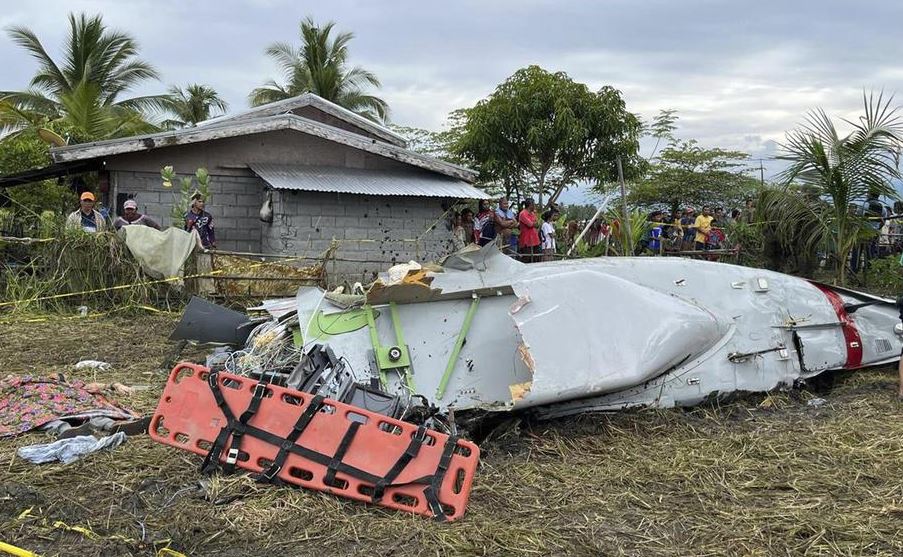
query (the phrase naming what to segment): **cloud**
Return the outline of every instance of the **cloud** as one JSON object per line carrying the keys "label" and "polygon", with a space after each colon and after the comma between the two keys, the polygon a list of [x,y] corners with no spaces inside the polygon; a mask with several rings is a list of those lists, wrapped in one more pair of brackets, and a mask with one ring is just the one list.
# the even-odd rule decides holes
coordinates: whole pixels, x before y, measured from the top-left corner
{"label": "cloud", "polygon": [[[899,57],[897,22],[903,20],[903,3],[864,0],[853,5],[839,0],[741,3],[727,1],[609,0],[604,2],[519,0],[430,2],[403,0],[388,2],[337,0],[327,3],[268,0],[178,1],[46,0],[40,3],[12,3],[0,17],[0,24],[32,27],[53,54],[60,51],[69,10],[102,14],[109,25],[129,32],[140,41],[143,57],[156,65],[163,75],[163,83],[145,85],[137,94],[161,92],[166,85],[200,82],[214,86],[237,111],[246,107],[249,90],[278,75],[277,67],[262,52],[273,41],[297,42],[298,22],[309,14],[317,21],[335,20],[338,30],[355,32],[350,48],[353,63],[372,69],[385,84],[379,94],[389,102],[394,122],[439,130],[450,110],[474,104],[520,67],[533,63],[564,72],[594,88],[608,83],[622,90],[630,109],[649,118],[662,108],[676,108],[680,116],[679,136],[697,139],[703,145],[745,150],[757,157],[772,158],[785,132],[802,120],[808,110],[818,106],[839,117],[854,117],[860,110],[862,89],[903,90],[903,65]],[[4,62],[1,89],[23,88],[36,67],[27,55],[5,38],[0,38],[0,57]]]}

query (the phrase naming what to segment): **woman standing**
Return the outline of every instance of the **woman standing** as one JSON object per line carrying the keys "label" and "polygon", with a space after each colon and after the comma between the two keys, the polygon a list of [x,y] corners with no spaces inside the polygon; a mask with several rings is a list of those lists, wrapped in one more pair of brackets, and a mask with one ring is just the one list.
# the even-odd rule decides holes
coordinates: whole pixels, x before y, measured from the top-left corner
{"label": "woman standing", "polygon": [[519,249],[523,263],[532,263],[538,260],[540,253],[540,241],[538,229],[540,228],[540,224],[535,213],[535,205],[532,198],[527,198],[523,204],[523,208],[518,215],[519,231]]}

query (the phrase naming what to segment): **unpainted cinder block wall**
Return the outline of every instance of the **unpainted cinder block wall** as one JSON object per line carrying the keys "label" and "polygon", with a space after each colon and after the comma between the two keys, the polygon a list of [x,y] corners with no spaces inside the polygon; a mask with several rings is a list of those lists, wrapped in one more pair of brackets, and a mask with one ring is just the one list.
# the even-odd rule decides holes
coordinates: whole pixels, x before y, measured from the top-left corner
{"label": "unpainted cinder block wall", "polygon": [[[214,217],[218,248],[224,250],[282,255],[300,258],[292,264],[307,265],[328,249],[334,238],[338,244],[335,258],[326,266],[330,285],[346,280],[367,282],[393,264],[415,260],[419,262],[434,261],[452,252],[451,235],[444,212],[451,200],[423,197],[377,196],[273,190],[273,224],[259,221],[259,210],[265,198],[265,184],[256,176],[212,175],[210,181],[211,197],[206,208]],[[114,171],[112,175],[114,194],[124,193],[136,199],[140,212],[147,214],[165,226],[171,224],[169,216],[178,186],[163,188],[159,174],[148,172]]]}
{"label": "unpainted cinder block wall", "polygon": [[335,284],[343,280],[367,282],[393,264],[414,260],[420,262],[434,261],[452,252],[451,232],[443,215],[451,200],[423,197],[379,196],[276,190],[273,194],[274,219],[272,225],[264,225],[262,244],[264,252],[315,256],[324,252],[334,240],[339,244],[334,259],[327,265],[330,284]]}
{"label": "unpainted cinder block wall", "polygon": [[[264,199],[264,184],[259,178],[252,176],[231,176],[211,175],[210,180],[210,198],[205,209],[213,215],[217,239],[217,248],[224,250],[261,253],[261,230],[267,225],[259,220],[259,212]],[[159,174],[146,172],[114,171],[112,175],[114,196],[123,193],[133,197],[138,204],[139,211],[152,217],[165,227],[171,225],[170,212],[179,191],[178,181],[170,188],[164,188]]]}

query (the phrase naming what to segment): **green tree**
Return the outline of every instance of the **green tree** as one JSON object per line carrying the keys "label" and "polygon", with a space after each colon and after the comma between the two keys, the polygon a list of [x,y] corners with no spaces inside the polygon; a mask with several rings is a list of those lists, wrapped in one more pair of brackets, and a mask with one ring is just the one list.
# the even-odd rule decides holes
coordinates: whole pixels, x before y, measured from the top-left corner
{"label": "green tree", "polygon": [[263,86],[253,90],[250,95],[251,106],[258,106],[310,92],[374,121],[386,121],[388,109],[385,101],[367,92],[370,87],[377,88],[382,86],[375,74],[361,67],[348,65],[348,45],[354,36],[349,31],[332,36],[335,22],[328,22],[320,28],[309,16],[300,23],[300,37],[303,44],[298,48],[283,42],[274,43],[267,48],[266,53],[278,63],[283,71],[285,83],[281,84],[271,79]]}
{"label": "green tree", "polygon": [[184,225],[184,218],[191,206],[193,196],[199,193],[207,202],[211,202],[210,177],[206,168],[197,168],[193,177],[188,176],[178,177],[173,166],[166,166],[161,171],[161,178],[163,187],[169,189],[173,187],[178,178],[179,190],[173,192],[173,201],[170,214],[171,226],[180,227]]}
{"label": "green tree", "polygon": [[69,14],[69,32],[63,57],[59,63],[52,58],[34,32],[25,27],[11,27],[8,32],[13,41],[27,51],[40,64],[26,91],[0,91],[0,132],[11,132],[44,126],[69,137],[71,143],[121,136],[151,129],[146,116],[153,111],[162,108],[165,95],[122,98],[127,91],[149,79],[158,79],[156,70],[138,57],[138,44],[129,34],[106,28],[100,15],[93,16]]}
{"label": "green tree", "polygon": [[165,110],[173,117],[162,121],[162,126],[168,129],[184,128],[194,126],[198,123],[224,112],[228,109],[228,105],[212,87],[200,84],[189,84],[184,89],[178,86],[172,86],[169,90],[169,96],[164,102]]}
{"label": "green tree", "polygon": [[789,166],[780,176],[784,187],[773,192],[756,209],[775,224],[777,233],[784,242],[803,239],[802,248],[811,253],[820,248],[836,256],[837,264],[836,280],[841,284],[846,284],[848,259],[855,244],[875,233],[861,209],[869,198],[883,197],[898,198],[893,182],[901,179],[899,160],[903,128],[898,108],[892,106],[893,99],[873,94],[863,94],[863,114],[856,122],[845,121],[853,130],[841,136],[830,117],[821,108],[811,112],[802,126],[788,133],[780,158],[789,162]]}
{"label": "green tree", "polygon": [[529,66],[518,71],[497,87],[489,97],[460,113],[460,121],[452,130],[452,152],[480,171],[483,183],[499,183],[508,194],[513,189],[537,196],[541,207],[545,198],[552,204],[565,188],[579,181],[587,180],[597,182],[612,180],[617,176],[616,161],[620,156],[627,178],[641,174],[644,161],[638,156],[640,123],[636,116],[628,112],[619,91],[607,85],[594,93],[583,84],[575,82],[563,72],[551,73],[537,66]]}
{"label": "green tree", "polygon": [[662,141],[666,141],[666,145],[673,145],[676,141],[674,134],[677,128],[676,124],[679,118],[676,110],[671,109],[660,110],[650,123],[642,122],[642,135],[655,139],[655,143],[650,155],[647,160],[651,161],[655,159]]}
{"label": "green tree", "polygon": [[[72,189],[56,180],[46,180],[41,182],[9,187],[0,191],[0,197],[7,197],[13,213],[23,219],[32,222],[45,210],[61,213],[76,207],[76,197]],[[45,166],[51,163],[48,151],[48,146],[34,134],[24,133],[0,142],[0,175],[7,175]]]}
{"label": "green tree", "polygon": [[718,148],[703,148],[694,140],[673,143],[661,150],[656,160],[652,163],[646,176],[633,184],[627,197],[630,203],[643,207],[664,207],[673,212],[686,205],[703,206],[741,207],[745,198],[755,194],[759,185],[758,181],[744,174],[744,161],[749,157],[746,153]]}
{"label": "green tree", "polygon": [[402,126],[393,124],[389,126],[392,131],[401,136],[407,141],[409,149],[418,153],[445,160],[455,163],[453,155],[449,152],[449,148],[443,132],[435,132],[421,128],[406,126]]}
{"label": "green tree", "polygon": [[579,221],[592,219],[594,217],[597,211],[597,207],[591,204],[577,204],[569,205],[559,204],[559,208],[566,221],[575,220]]}

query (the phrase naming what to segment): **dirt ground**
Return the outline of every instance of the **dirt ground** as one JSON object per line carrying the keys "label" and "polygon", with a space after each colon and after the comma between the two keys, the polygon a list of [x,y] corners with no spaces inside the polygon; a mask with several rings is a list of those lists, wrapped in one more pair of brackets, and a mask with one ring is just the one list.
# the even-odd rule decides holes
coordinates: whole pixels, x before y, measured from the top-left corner
{"label": "dirt ground", "polygon": [[[892,369],[838,373],[832,389],[749,396],[729,403],[687,410],[643,411],[584,416],[547,423],[512,422],[497,430],[486,442],[467,515],[455,523],[445,524],[298,489],[256,484],[243,475],[205,479],[197,472],[201,458],[138,436],[112,451],[95,454],[73,464],[31,465],[15,456],[16,447],[52,440],[46,433],[30,433],[0,442],[0,540],[45,556],[146,556],[167,548],[192,556],[346,555],[903,555],[903,404],[895,400],[896,376]],[[140,412],[152,413],[167,373],[159,367],[173,344],[166,340],[178,317],[166,313],[0,324],[0,366],[5,374],[62,372],[70,377],[150,387],[119,402]],[[98,359],[114,364],[109,373],[77,372],[71,367],[81,359]],[[807,403],[816,396],[827,400],[821,407]]]}

